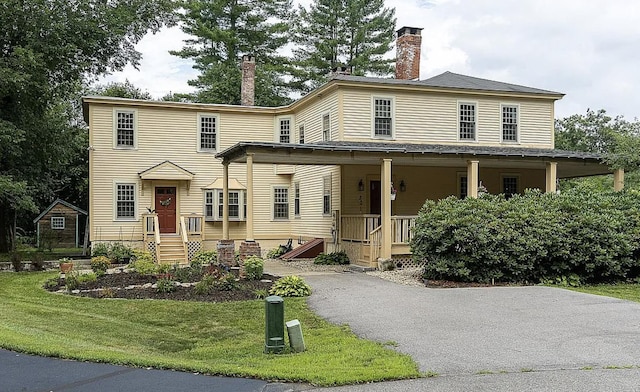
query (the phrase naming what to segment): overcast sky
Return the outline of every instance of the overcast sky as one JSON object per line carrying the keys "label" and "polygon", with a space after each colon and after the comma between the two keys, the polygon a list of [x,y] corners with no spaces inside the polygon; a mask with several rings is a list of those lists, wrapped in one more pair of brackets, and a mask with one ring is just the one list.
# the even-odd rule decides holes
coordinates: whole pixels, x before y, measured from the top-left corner
{"label": "overcast sky", "polygon": [[[421,80],[447,71],[561,92],[567,95],[556,104],[556,117],[560,118],[577,113],[584,114],[587,109],[605,109],[611,116],[624,115],[629,121],[640,116],[640,5],[640,1],[634,0],[423,0],[386,0],[387,6],[396,8],[397,26],[422,27]],[[145,37],[137,46],[144,56],[138,71],[131,67],[110,76],[105,80],[123,81],[128,78],[133,84],[150,92],[154,98],[159,98],[169,92],[192,92],[186,81],[197,75],[189,62],[168,54],[168,50],[181,48],[185,35],[176,27]],[[293,1],[297,3],[309,4],[310,0]]]}

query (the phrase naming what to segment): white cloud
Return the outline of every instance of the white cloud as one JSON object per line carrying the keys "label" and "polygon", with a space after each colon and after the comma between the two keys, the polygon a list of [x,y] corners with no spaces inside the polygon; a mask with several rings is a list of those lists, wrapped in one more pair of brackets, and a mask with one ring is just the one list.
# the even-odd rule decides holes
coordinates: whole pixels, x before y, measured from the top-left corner
{"label": "white cloud", "polygon": [[[628,118],[640,117],[640,98],[636,91],[640,83],[640,51],[636,48],[640,38],[640,2],[629,0],[606,1],[602,0],[521,0],[517,2],[488,0],[387,0],[386,5],[396,8],[397,26],[423,27],[423,49],[421,59],[421,77],[425,78],[448,70],[465,74],[562,92],[568,95],[556,104],[556,116],[561,117],[585,112],[587,108],[597,109],[604,108],[612,115],[624,115]],[[168,54],[168,50],[181,48],[185,35],[177,28],[162,31],[158,35],[145,37],[137,47],[144,55],[139,72],[129,66],[125,71],[110,76],[108,80],[123,80],[127,78],[137,86],[147,89],[155,98],[170,92],[185,92],[193,90],[186,82],[198,74],[190,68],[191,63]],[[309,4],[312,0],[300,0],[295,3]]]}

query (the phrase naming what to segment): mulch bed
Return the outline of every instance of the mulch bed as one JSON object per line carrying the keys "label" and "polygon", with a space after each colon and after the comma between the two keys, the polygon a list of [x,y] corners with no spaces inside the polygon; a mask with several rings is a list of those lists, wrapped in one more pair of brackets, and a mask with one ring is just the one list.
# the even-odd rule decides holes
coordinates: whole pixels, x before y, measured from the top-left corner
{"label": "mulch bed", "polygon": [[[241,279],[237,281],[237,289],[226,291],[213,286],[207,294],[196,294],[194,287],[175,287],[174,291],[168,293],[164,292],[159,292],[154,288],[145,288],[139,287],[125,289],[129,286],[137,286],[156,283],[158,275],[142,275],[136,272],[123,272],[119,273],[108,274],[98,277],[96,281],[83,283],[78,288],[79,292],[67,293],[71,295],[96,298],[148,299],[163,299],[183,301],[222,302],[232,301],[251,300],[256,299],[256,290],[269,290],[272,285],[279,277],[266,274],[259,280],[251,281]],[[65,278],[59,277],[56,285],[46,285],[45,289],[54,292],[65,288]],[[194,283],[202,280],[202,274],[193,276],[180,283]],[[85,290],[96,290],[94,291],[83,291]]]}

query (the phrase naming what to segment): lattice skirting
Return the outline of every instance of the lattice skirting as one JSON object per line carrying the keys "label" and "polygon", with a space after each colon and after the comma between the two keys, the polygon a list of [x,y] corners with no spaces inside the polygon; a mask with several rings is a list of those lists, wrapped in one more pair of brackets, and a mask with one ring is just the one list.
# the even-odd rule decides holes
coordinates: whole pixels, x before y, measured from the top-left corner
{"label": "lattice skirting", "polygon": [[188,254],[188,258],[187,262],[189,262],[190,263],[194,255],[198,252],[202,250],[202,246],[201,242],[195,241],[191,241],[187,243]]}
{"label": "lattice skirting", "polygon": [[417,262],[413,259],[412,255],[393,255],[392,258],[396,269],[413,268],[422,267],[425,265],[426,261]]}
{"label": "lattice skirting", "polygon": [[152,241],[151,241],[147,243],[147,249],[151,254],[155,263],[158,263],[156,251],[156,243]]}

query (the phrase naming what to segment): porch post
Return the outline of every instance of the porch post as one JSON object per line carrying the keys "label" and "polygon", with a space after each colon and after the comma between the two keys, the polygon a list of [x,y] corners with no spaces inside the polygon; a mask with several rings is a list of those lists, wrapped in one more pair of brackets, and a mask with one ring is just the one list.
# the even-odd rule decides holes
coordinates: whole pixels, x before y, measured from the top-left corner
{"label": "porch post", "polygon": [[546,162],[546,182],[545,193],[555,193],[557,189],[556,187],[557,175],[557,162]]}
{"label": "porch post", "polygon": [[229,240],[229,210],[228,205],[229,199],[228,195],[229,191],[228,179],[229,173],[229,162],[223,162],[223,217],[222,236],[222,240]]}
{"label": "porch post", "polygon": [[391,221],[391,171],[392,159],[383,159],[381,177],[382,181],[381,188],[381,201],[382,205],[381,212],[382,249],[380,255],[382,259],[391,259],[392,254],[391,249],[392,242]]}
{"label": "porch post", "polygon": [[620,168],[619,169],[615,169],[614,174],[614,190],[617,192],[622,191],[624,188],[624,169]]}
{"label": "porch post", "polygon": [[246,228],[246,241],[254,241],[253,213],[253,171],[253,154],[247,154],[246,168],[247,172],[246,174],[247,182],[247,205]]}
{"label": "porch post", "polygon": [[476,198],[478,197],[478,188],[479,176],[478,172],[479,162],[478,160],[468,160],[467,163],[467,197]]}

